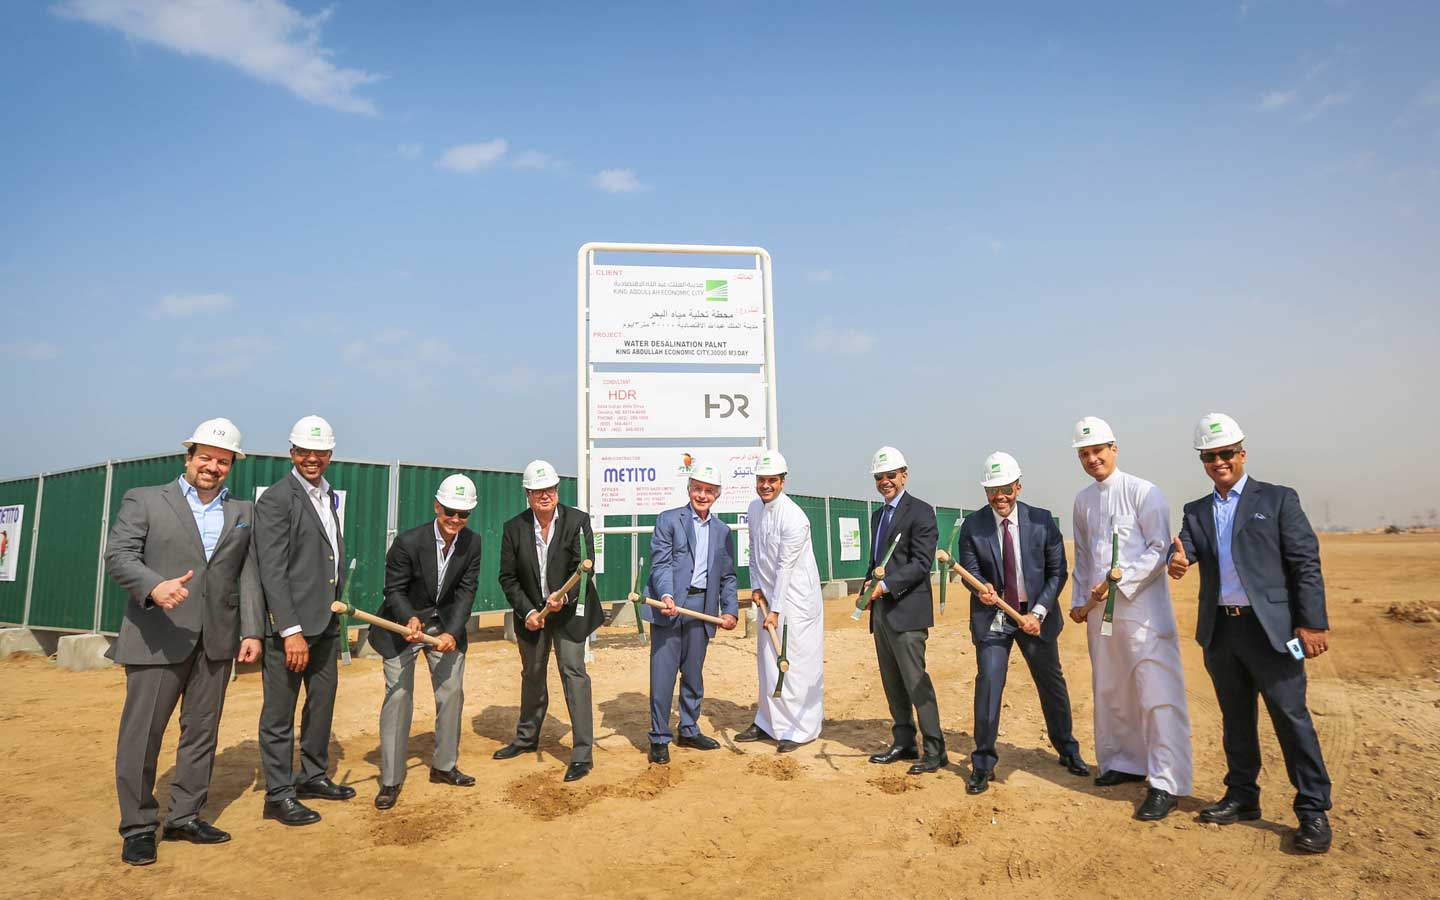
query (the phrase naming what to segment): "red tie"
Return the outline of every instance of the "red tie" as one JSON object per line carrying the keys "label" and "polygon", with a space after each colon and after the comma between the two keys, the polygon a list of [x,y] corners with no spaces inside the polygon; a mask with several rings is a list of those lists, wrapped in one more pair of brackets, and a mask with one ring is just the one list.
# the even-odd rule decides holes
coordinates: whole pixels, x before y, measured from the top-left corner
{"label": "red tie", "polygon": [[1015,545],[1010,529],[1010,522],[1007,518],[1002,520],[1003,540],[1003,564],[1004,598],[1015,610],[1020,611],[1017,570],[1015,560]]}

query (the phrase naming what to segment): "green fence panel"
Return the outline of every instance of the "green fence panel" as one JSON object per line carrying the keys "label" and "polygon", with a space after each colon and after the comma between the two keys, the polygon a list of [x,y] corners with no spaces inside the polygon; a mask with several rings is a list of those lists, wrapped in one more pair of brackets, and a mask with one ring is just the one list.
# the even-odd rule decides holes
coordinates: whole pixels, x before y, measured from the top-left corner
{"label": "green fence panel", "polygon": [[[117,462],[113,463],[111,492],[108,516],[112,527],[126,492],[137,487],[161,485],[178,480],[184,472],[185,453],[178,453],[169,455]],[[104,577],[99,631],[107,633],[117,633],[124,614],[125,604],[131,600],[129,596],[108,574]],[[183,572],[160,573],[163,577],[178,577]]]}
{"label": "green fence panel", "polygon": [[29,558],[35,531],[36,500],[39,482],[39,478],[28,478],[0,483],[0,506],[22,506],[18,528],[12,524],[4,538],[0,538],[4,545],[0,550],[0,572],[9,569],[13,563],[14,581],[0,581],[0,624],[22,625],[26,587],[30,567]]}
{"label": "green fence panel", "polygon": [[805,512],[811,528],[811,542],[821,582],[828,580],[829,543],[826,537],[825,498],[810,496],[790,494],[790,498]]}
{"label": "green fence panel", "polygon": [[[604,534],[603,572],[597,576],[596,583],[602,602],[612,602],[626,599],[632,587],[634,575],[631,555],[636,536],[628,534]],[[632,524],[630,516],[606,516],[603,527],[628,527]]]}
{"label": "green fence panel", "polygon": [[[869,548],[872,540],[870,528],[870,514],[867,501],[831,497],[830,502],[831,530],[830,551],[835,579],[858,579],[864,577],[869,556]],[[839,521],[843,518],[857,519],[860,531],[859,556],[858,560],[843,560],[841,550],[841,526]]]}
{"label": "green fence panel", "polygon": [[35,564],[35,572],[29,626],[40,628],[90,630],[95,627],[95,591],[100,549],[106,466],[93,467],[46,476]]}
{"label": "green fence panel", "polygon": [[[955,555],[958,542],[958,533],[955,540],[951,540],[951,533],[957,523],[963,520],[967,514],[962,509],[942,506],[936,506],[936,513],[938,532],[938,546],[953,557]],[[935,568],[938,572],[938,561]]]}

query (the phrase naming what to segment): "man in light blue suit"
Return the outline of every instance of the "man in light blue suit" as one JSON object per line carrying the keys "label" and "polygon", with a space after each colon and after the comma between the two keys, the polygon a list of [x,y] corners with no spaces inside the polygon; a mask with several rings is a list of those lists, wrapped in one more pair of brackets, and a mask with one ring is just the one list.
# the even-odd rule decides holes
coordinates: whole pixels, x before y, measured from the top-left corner
{"label": "man in light blue suit", "polygon": [[[679,614],[681,608],[721,616],[721,629],[734,630],[738,613],[735,570],[729,527],[709,512],[721,493],[721,478],[716,466],[695,464],[688,482],[689,505],[664,511],[656,520],[651,540],[652,570],[646,594],[661,601],[663,608],[643,607],[641,616],[652,624],[650,646],[650,692],[651,718],[649,761],[664,764],[669,762],[668,746],[673,738],[679,746],[701,750],[719,748],[719,742],[699,732],[698,719],[703,692],[702,669],[707,649],[716,625]],[[674,739],[668,724],[677,673],[680,678],[679,737]]]}

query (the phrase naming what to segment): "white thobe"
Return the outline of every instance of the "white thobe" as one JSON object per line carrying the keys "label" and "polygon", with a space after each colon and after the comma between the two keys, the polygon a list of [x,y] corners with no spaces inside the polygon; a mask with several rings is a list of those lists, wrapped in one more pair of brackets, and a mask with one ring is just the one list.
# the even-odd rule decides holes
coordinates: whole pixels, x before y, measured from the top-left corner
{"label": "white thobe", "polygon": [[1151,483],[1116,469],[1105,481],[1091,484],[1076,495],[1073,512],[1075,555],[1072,607],[1084,607],[1091,589],[1105,579],[1110,568],[1112,530],[1119,532],[1119,565],[1124,575],[1117,585],[1112,635],[1102,636],[1103,603],[1092,610],[1087,620],[1093,686],[1096,754],[1101,772],[1114,771],[1146,775],[1150,785],[1178,796],[1190,795],[1193,787],[1193,758],[1183,671],[1176,624],[1165,571],[1170,540],[1169,509],[1159,489]]}
{"label": "white thobe", "polygon": [[806,514],[783,492],[768,504],[756,498],[748,509],[751,585],[763,591],[767,606],[778,615],[777,635],[788,633],[785,647],[789,666],[779,699],[772,696],[778,675],[776,654],[767,630],[759,627],[757,656],[759,695],[755,724],[775,739],[804,743],[815,739],[821,731],[823,716],[823,599],[818,569],[811,542],[811,527]]}

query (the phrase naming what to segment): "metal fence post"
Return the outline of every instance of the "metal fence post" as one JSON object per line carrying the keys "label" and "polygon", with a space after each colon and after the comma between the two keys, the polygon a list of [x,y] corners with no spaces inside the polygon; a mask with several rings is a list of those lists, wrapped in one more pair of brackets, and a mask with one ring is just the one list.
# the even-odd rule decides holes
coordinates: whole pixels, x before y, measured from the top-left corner
{"label": "metal fence post", "polygon": [[22,626],[29,626],[37,554],[36,550],[40,533],[40,519],[42,508],[45,476],[42,472],[38,477],[35,505],[32,521],[31,548],[29,554],[26,589],[24,605],[22,616]]}
{"label": "metal fence post", "polygon": [[824,499],[825,528],[826,532],[827,582],[834,580],[833,568],[834,556],[834,549],[832,541],[831,514],[830,499],[828,495]]}
{"label": "metal fence post", "polygon": [[109,510],[114,470],[114,460],[107,460],[105,485],[102,503],[99,546],[95,587],[94,608],[91,633],[99,633],[104,589],[105,570],[104,561],[108,531]]}
{"label": "metal fence post", "polygon": [[390,467],[387,502],[387,526],[385,546],[387,554],[398,532],[398,520],[400,461],[396,459]]}

